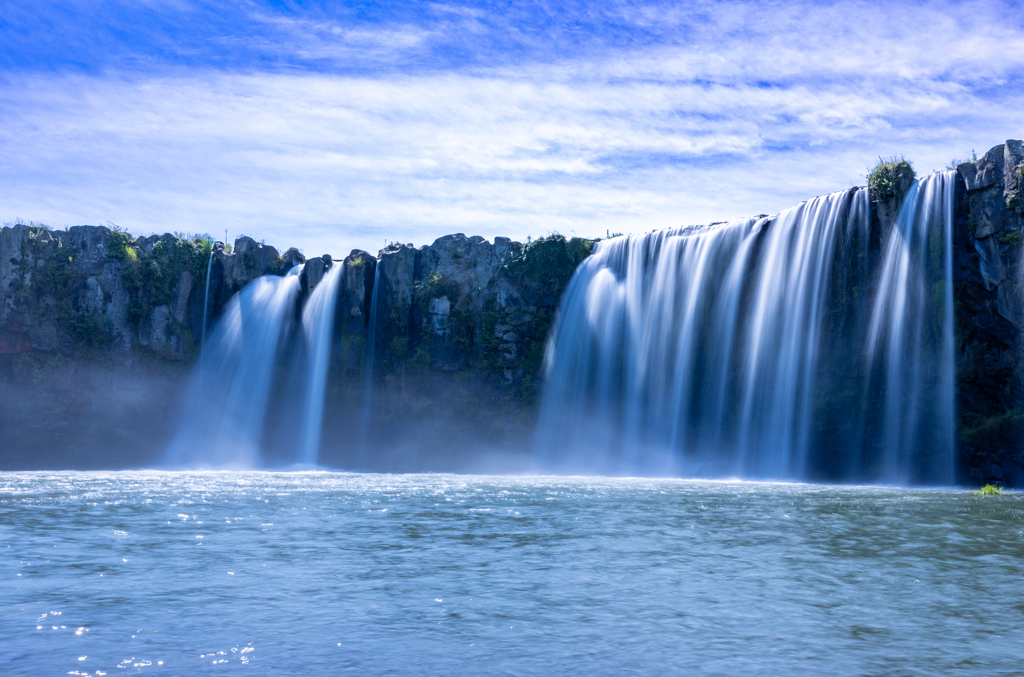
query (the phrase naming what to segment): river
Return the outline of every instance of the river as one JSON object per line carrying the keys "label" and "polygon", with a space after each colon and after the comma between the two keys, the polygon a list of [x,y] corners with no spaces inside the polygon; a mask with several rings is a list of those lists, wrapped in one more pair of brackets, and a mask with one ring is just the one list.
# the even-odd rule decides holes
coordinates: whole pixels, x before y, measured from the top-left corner
{"label": "river", "polygon": [[983,497],[961,490],[645,479],[305,473],[27,472],[0,475],[0,673],[7,675],[241,674],[479,675],[866,675],[1022,674],[1024,669],[1024,497]]}

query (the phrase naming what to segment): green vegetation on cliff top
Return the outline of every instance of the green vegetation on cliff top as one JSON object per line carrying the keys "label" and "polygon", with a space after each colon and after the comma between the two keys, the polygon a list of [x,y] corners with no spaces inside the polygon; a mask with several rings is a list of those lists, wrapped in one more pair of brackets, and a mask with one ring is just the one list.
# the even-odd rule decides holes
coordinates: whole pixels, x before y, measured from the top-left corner
{"label": "green vegetation on cliff top", "polygon": [[519,254],[513,257],[503,266],[503,270],[513,278],[528,284],[546,300],[555,299],[551,305],[556,305],[578,265],[592,253],[595,241],[579,238],[569,238],[557,233],[547,237],[542,237],[527,243]]}
{"label": "green vegetation on cliff top", "polygon": [[879,158],[877,164],[870,171],[867,177],[869,188],[875,201],[882,202],[893,199],[905,192],[916,175],[911,163],[902,156],[894,156],[889,158]]}
{"label": "green vegetation on cliff top", "polygon": [[124,265],[121,275],[128,298],[127,321],[137,328],[141,319],[156,306],[172,304],[175,291],[182,271],[188,271],[196,283],[205,281],[207,263],[213,242],[209,235],[196,235],[188,237],[178,233],[161,237],[148,248],[142,246],[142,238],[135,239],[125,231],[118,229],[110,232],[108,238],[108,256],[112,259],[121,261]]}

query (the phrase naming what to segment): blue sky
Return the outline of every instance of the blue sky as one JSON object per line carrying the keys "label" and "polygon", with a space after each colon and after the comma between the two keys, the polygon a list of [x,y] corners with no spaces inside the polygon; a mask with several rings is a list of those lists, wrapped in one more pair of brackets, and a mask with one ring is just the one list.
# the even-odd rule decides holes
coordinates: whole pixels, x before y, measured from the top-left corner
{"label": "blue sky", "polygon": [[0,2],[0,221],[33,220],[58,226],[112,222],[140,234],[170,231],[246,234],[278,247],[341,255],[356,247],[376,252],[387,240],[425,244],[449,232],[522,238],[555,232],[591,236],[721,220],[782,209],[806,198],[859,184],[877,156],[903,153],[922,173],[943,168],[949,160],[1024,134],[1024,15],[1018,3],[693,2],[379,3],[128,1]]}

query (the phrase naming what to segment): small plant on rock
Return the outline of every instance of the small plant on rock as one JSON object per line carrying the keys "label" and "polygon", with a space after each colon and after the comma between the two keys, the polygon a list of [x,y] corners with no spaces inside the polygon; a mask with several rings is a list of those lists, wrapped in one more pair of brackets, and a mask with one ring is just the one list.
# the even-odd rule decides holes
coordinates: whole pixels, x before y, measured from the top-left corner
{"label": "small plant on rock", "polygon": [[987,484],[974,492],[975,495],[984,496],[996,496],[1005,494],[1003,488],[999,486],[991,484]]}
{"label": "small plant on rock", "polygon": [[414,300],[421,306],[421,310],[426,313],[430,300],[446,296],[453,307],[460,301],[460,290],[458,284],[453,280],[447,278],[436,271],[428,275],[426,280],[417,280],[414,284]]}
{"label": "small plant on rock", "polygon": [[915,172],[911,163],[902,156],[894,156],[890,158],[879,158],[878,162],[868,175],[868,185],[875,202],[882,202],[892,200],[906,191],[915,177]]}
{"label": "small plant on rock", "polygon": [[1006,231],[999,237],[1002,244],[1013,246],[1020,244],[1024,236],[1020,230],[1013,230],[1009,231]]}

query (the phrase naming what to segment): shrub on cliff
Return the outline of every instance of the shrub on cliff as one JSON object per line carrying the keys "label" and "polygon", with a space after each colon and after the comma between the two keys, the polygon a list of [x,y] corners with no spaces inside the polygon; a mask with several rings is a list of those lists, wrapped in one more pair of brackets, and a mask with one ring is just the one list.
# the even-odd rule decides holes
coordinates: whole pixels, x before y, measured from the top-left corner
{"label": "shrub on cliff", "polygon": [[75,258],[79,253],[69,244],[67,233],[33,222],[26,224],[20,221],[17,225],[28,227],[27,237],[19,242],[17,256],[10,258],[11,272],[9,287],[11,308],[17,311],[17,325],[28,333],[32,341],[52,346],[78,343],[89,346],[101,345],[109,340],[105,321],[95,309],[91,310],[85,299],[85,281],[76,271]]}
{"label": "shrub on cliff", "polygon": [[446,297],[452,306],[458,305],[461,295],[459,286],[454,280],[450,279],[439,273],[435,272],[427,276],[427,280],[417,280],[414,284],[414,300],[420,307],[422,313],[426,314],[430,300]]}
{"label": "shrub on cliff", "polygon": [[557,233],[547,237],[542,237],[526,244],[520,254],[514,257],[503,266],[504,271],[512,278],[529,289],[540,297],[538,305],[556,305],[577,267],[593,251],[594,241],[578,238],[568,239]]}
{"label": "shrub on cliff", "polygon": [[962,443],[969,447],[982,449],[990,453],[992,449],[1000,445],[1011,444],[1018,434],[1019,427],[1024,420],[1024,416],[1018,408],[1012,408],[1007,411],[989,416],[964,413],[962,417],[960,434]]}
{"label": "shrub on cliff", "polygon": [[200,284],[204,283],[213,239],[207,235],[167,234],[146,243],[148,238],[134,238],[127,232],[121,229],[113,229],[107,234],[107,249],[109,257],[124,264],[121,277],[128,296],[126,319],[130,325],[137,328],[143,317],[155,307],[172,303],[181,273],[186,270],[192,275],[192,279]]}
{"label": "shrub on cliff", "polygon": [[872,198],[876,202],[885,202],[902,195],[909,189],[911,183],[915,177],[915,172],[911,163],[901,156],[888,158],[879,158],[878,162],[874,168],[870,170],[867,179]]}

